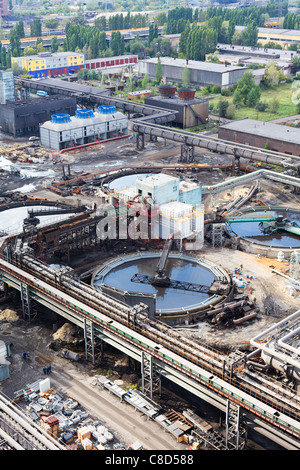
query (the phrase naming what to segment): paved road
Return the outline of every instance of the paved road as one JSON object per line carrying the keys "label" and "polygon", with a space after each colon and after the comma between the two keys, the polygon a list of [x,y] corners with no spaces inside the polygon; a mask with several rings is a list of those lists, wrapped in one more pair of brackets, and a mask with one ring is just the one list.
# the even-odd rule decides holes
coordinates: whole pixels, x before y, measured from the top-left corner
{"label": "paved road", "polygon": [[91,377],[79,377],[74,365],[70,364],[67,371],[61,369],[53,371],[50,376],[51,382],[51,386],[57,390],[66,393],[77,401],[86,409],[90,416],[97,419],[114,433],[118,439],[126,445],[137,440],[143,444],[146,449],[151,450],[184,450],[187,444],[181,444],[176,442],[176,438],[170,434],[165,432],[156,422],[148,420],[144,415],[125,402],[120,402],[119,398],[102,389],[99,385],[92,385],[96,381]]}

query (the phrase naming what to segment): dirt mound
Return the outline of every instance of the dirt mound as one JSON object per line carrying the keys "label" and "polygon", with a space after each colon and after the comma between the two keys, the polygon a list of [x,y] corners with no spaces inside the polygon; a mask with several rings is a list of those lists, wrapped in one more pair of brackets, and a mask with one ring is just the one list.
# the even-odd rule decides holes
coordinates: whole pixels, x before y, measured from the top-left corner
{"label": "dirt mound", "polygon": [[71,324],[67,323],[66,323],[52,335],[55,341],[59,341],[67,343],[74,343],[78,342],[78,338],[77,327]]}
{"label": "dirt mound", "polygon": [[9,321],[18,321],[19,319],[19,317],[15,311],[7,308],[1,312],[0,313],[0,320]]}

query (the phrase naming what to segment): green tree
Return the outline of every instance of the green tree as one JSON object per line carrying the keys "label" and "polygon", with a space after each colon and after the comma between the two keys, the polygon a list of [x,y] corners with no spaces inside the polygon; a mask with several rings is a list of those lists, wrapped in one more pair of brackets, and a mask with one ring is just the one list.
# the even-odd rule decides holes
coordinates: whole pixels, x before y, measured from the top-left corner
{"label": "green tree", "polygon": [[105,16],[102,16],[95,19],[95,27],[96,27],[101,31],[106,31],[106,20]]}
{"label": "green tree", "polygon": [[252,71],[246,71],[243,76],[238,82],[233,96],[233,104],[241,104],[248,105],[249,95],[252,89],[255,89],[251,96],[252,103],[255,96],[258,96],[258,102],[260,95],[260,91],[259,86],[255,84]]}
{"label": "green tree", "polygon": [[264,84],[268,87],[272,87],[278,85],[280,77],[280,72],[277,66],[274,61],[269,61],[265,69],[264,80]]}
{"label": "green tree", "polygon": [[187,66],[185,66],[182,73],[182,79],[183,87],[189,87],[190,81],[190,71]]}
{"label": "green tree", "polygon": [[44,22],[45,27],[48,29],[53,30],[57,29],[59,24],[59,20],[56,18],[50,18]]}
{"label": "green tree", "polygon": [[250,107],[254,107],[259,102],[260,96],[261,94],[260,89],[258,86],[254,86],[250,91],[247,100],[247,105]]}
{"label": "green tree", "polygon": [[172,47],[171,42],[169,38],[165,38],[161,40],[160,47],[161,54],[164,56],[169,56],[171,55]]}
{"label": "green tree", "polygon": [[226,118],[230,119],[234,119],[234,117],[236,110],[235,106],[233,104],[229,104],[229,105],[226,110]]}
{"label": "green tree", "polygon": [[51,52],[54,53],[58,51],[59,44],[58,41],[57,36],[53,36],[51,39]]}
{"label": "green tree", "polygon": [[111,39],[110,46],[115,56],[121,55],[121,35],[120,31],[112,31],[111,35]]}
{"label": "green tree", "polygon": [[235,32],[235,22],[233,18],[232,17],[229,21],[227,32],[228,43],[231,44],[232,42],[232,38]]}
{"label": "green tree", "polygon": [[8,67],[7,66],[6,50],[6,48],[4,47],[2,47],[1,54],[1,63],[4,68]]}
{"label": "green tree", "polygon": [[268,107],[269,111],[273,114],[275,114],[277,113],[280,106],[280,104],[279,100],[275,97],[273,97],[270,101]]}
{"label": "green tree", "polygon": [[217,104],[217,106],[216,108],[218,112],[219,117],[226,117],[227,110],[229,106],[229,102],[225,99],[224,98],[220,98]]}
{"label": "green tree", "polygon": [[10,68],[11,66],[11,51],[9,48],[7,51],[6,61],[7,63],[7,67]]}
{"label": "green tree", "polygon": [[40,37],[42,34],[42,27],[41,22],[39,18],[35,19],[34,19],[30,27],[31,33],[31,37]]}
{"label": "green tree", "polygon": [[9,36],[10,44],[10,48],[12,52],[12,55],[15,57],[21,56],[21,48],[20,37],[17,29],[15,28],[14,28],[10,31]]}
{"label": "green tree", "polygon": [[16,24],[15,28],[18,38],[23,38],[25,37],[24,24],[22,20],[21,20]]}
{"label": "green tree", "polygon": [[32,47],[28,46],[24,48],[23,52],[24,56],[28,56],[36,54],[36,49]]}
{"label": "green tree", "polygon": [[143,89],[147,89],[149,81],[149,77],[148,74],[145,74],[145,75],[142,80],[142,87]]}
{"label": "green tree", "polygon": [[258,29],[254,21],[252,21],[247,24],[246,28],[242,31],[242,45],[249,46],[256,46],[257,44],[258,33]]}
{"label": "green tree", "polygon": [[156,83],[159,84],[161,83],[162,77],[162,66],[160,58],[158,58],[156,72]]}

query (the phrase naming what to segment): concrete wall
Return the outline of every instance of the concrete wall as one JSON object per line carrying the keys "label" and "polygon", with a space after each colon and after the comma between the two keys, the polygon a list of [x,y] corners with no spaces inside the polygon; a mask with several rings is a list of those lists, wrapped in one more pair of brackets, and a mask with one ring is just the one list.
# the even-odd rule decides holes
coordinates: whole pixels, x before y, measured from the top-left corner
{"label": "concrete wall", "polygon": [[295,143],[279,140],[274,137],[270,137],[268,138],[245,132],[236,131],[220,127],[218,135],[220,139],[222,139],[230,141],[244,144],[261,148],[265,148],[266,144],[269,150],[277,151],[283,153],[296,155],[300,155],[300,145]]}

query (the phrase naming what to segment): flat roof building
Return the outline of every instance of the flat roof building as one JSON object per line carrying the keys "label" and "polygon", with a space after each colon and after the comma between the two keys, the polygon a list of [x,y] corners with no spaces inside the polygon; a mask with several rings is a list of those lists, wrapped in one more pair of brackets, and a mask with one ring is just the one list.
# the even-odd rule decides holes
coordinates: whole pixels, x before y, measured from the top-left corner
{"label": "flat roof building", "polygon": [[76,73],[85,66],[83,53],[69,52],[53,53],[43,52],[36,55],[21,57],[11,57],[12,64],[16,64],[20,67],[25,70],[34,78],[40,78],[54,76],[65,75],[71,73]]}
{"label": "flat roof building", "polygon": [[[270,28],[258,27],[258,36],[257,41],[263,45],[269,42],[274,42],[281,45],[282,47],[287,49],[290,44],[295,43],[300,43],[300,30]],[[236,31],[242,31],[246,26],[236,26]]]}
{"label": "flat roof building", "polygon": [[128,131],[128,120],[126,116],[120,112],[117,112],[115,106],[99,106],[98,111],[88,110],[77,110],[73,118],[68,114],[55,114],[51,116],[51,120],[46,122],[40,126],[40,141],[43,146],[57,150],[73,147],[114,137],[121,135],[126,135]]}
{"label": "flat roof building", "polygon": [[[180,59],[175,59],[167,57],[161,57],[162,71],[163,80],[167,82],[182,82],[182,76],[184,68],[187,67],[190,72],[190,85],[200,86],[211,85],[216,85],[222,88],[226,88],[236,84],[239,79],[240,79],[248,68],[243,67],[233,66],[190,60]],[[148,74],[149,78],[153,80],[156,76],[156,73],[158,58],[150,58],[152,59],[143,60],[138,63],[138,72],[143,75]]]}
{"label": "flat roof building", "polygon": [[113,71],[119,68],[120,69],[130,66],[133,66],[138,63],[138,55],[125,55],[121,56],[105,57],[100,58],[85,60],[85,68],[92,70],[104,70],[108,73],[117,73]]}
{"label": "flat roof building", "polygon": [[296,155],[300,156],[300,134],[299,129],[283,125],[277,124],[271,122],[259,121],[246,118],[247,119],[235,120],[219,127],[218,137],[225,140],[244,144],[261,148],[267,148],[271,150],[292,155]]}
{"label": "flat roof building", "polygon": [[3,17],[7,16],[8,14],[8,0],[0,0],[0,16]]}
{"label": "flat roof building", "polygon": [[158,86],[160,95],[145,97],[145,104],[174,111],[175,111],[175,117],[173,124],[184,129],[194,127],[208,122],[208,100],[205,98],[195,98],[195,89],[187,88],[181,88],[177,90],[177,94],[175,95],[176,87],[167,84]]}
{"label": "flat roof building", "polygon": [[72,97],[57,95],[51,96],[39,97],[22,101],[8,102],[0,106],[0,121],[1,131],[14,135],[14,136],[35,134],[39,132],[39,125],[44,122],[50,119],[51,115],[57,113],[63,113],[74,114],[77,107],[76,99]]}

